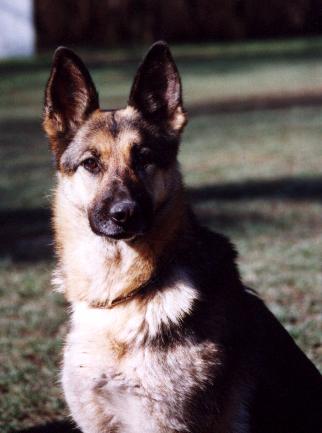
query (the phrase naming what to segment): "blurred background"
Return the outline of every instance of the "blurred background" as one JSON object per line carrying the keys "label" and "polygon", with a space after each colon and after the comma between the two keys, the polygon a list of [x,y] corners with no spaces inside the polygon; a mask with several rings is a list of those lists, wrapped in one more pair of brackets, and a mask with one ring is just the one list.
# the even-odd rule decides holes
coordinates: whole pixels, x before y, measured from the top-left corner
{"label": "blurred background", "polygon": [[0,0],[0,290],[1,294],[0,315],[0,429],[2,433],[17,432],[39,433],[70,432],[65,422],[67,414],[59,386],[58,370],[66,327],[66,306],[61,296],[51,291],[50,276],[54,263],[50,222],[50,195],[55,182],[51,157],[41,126],[43,91],[48,77],[53,49],[61,44],[74,48],[90,69],[100,94],[101,104],[105,109],[125,106],[134,72],[148,45],[161,37],[170,43],[182,77],[185,103],[190,119],[183,138],[180,160],[191,200],[202,223],[230,236],[240,252],[239,264],[245,282],[256,289],[302,348],[321,370],[322,366],[322,270],[321,265],[322,187],[322,5],[320,0],[211,0],[77,0]]}

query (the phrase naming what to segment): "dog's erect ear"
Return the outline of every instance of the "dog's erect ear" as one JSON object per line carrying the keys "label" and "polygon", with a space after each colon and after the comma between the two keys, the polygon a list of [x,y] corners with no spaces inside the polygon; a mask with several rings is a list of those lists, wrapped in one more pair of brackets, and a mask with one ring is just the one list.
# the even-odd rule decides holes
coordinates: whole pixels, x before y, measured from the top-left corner
{"label": "dog's erect ear", "polygon": [[160,41],[153,44],[136,73],[130,94],[129,101],[129,105],[135,108],[140,112],[148,119],[158,122],[166,121],[175,131],[180,131],[186,123],[186,116],[182,104],[182,93],[180,76],[168,46],[165,42]]}
{"label": "dog's erect ear", "polygon": [[55,51],[52,68],[45,92],[44,115],[44,119],[43,126],[49,138],[53,152],[58,160],[70,141],[73,137],[77,129],[87,118],[91,113],[99,107],[98,95],[88,70],[78,56],[70,50],[64,47],[60,47]]}

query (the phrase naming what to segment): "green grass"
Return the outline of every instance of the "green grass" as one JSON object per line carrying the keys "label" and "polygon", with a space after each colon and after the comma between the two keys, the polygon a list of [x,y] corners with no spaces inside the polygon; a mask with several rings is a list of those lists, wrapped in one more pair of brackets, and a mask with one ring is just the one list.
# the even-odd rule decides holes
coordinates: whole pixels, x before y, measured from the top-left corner
{"label": "green grass", "polygon": [[[245,282],[258,290],[269,306],[312,360],[322,369],[322,338],[321,290],[322,284],[321,252],[322,178],[322,106],[317,105],[268,110],[239,110],[232,100],[247,100],[254,95],[265,99],[266,95],[297,94],[315,91],[321,93],[322,79],[322,39],[241,44],[195,45],[173,47],[184,82],[186,104],[193,114],[184,135],[180,159],[191,197],[200,218],[207,225],[230,236],[239,250],[239,262]],[[49,56],[29,61],[0,62],[0,222],[2,229],[0,248],[0,330],[1,357],[0,362],[0,429],[2,433],[19,432],[28,427],[65,418],[66,412],[58,382],[58,374],[61,349],[66,329],[66,306],[61,296],[52,292],[50,286],[50,274],[53,264],[47,207],[54,180],[51,159],[40,125],[42,93],[48,74]],[[104,108],[124,106],[140,50],[120,50],[109,52],[84,52],[98,86]],[[216,112],[216,103],[228,100],[229,112]]]}

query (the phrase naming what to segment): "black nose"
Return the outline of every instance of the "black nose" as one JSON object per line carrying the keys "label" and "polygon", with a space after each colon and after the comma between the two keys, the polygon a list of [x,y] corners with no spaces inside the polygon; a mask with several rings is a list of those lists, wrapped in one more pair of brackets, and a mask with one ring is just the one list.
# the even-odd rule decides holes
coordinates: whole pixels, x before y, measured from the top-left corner
{"label": "black nose", "polygon": [[123,201],[112,205],[111,210],[110,208],[109,214],[110,218],[116,223],[122,225],[122,224],[126,224],[130,219],[134,213],[135,209],[135,203],[130,201]]}

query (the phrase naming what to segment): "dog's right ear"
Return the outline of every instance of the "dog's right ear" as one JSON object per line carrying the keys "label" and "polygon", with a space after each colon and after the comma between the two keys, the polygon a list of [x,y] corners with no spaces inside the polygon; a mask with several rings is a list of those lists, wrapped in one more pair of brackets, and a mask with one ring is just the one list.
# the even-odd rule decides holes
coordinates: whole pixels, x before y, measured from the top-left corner
{"label": "dog's right ear", "polygon": [[176,132],[181,132],[186,122],[186,114],[183,107],[181,81],[179,73],[167,43],[163,41],[158,41],[152,45],[140,66],[137,72],[132,86],[128,103],[140,112],[147,118],[157,123],[164,122]]}
{"label": "dog's right ear", "polygon": [[45,131],[49,139],[51,147],[57,162],[75,134],[77,130],[93,111],[99,108],[98,94],[89,73],[87,69],[79,57],[72,51],[64,47],[60,47],[55,52],[50,76],[45,91],[44,115],[43,126]]}

